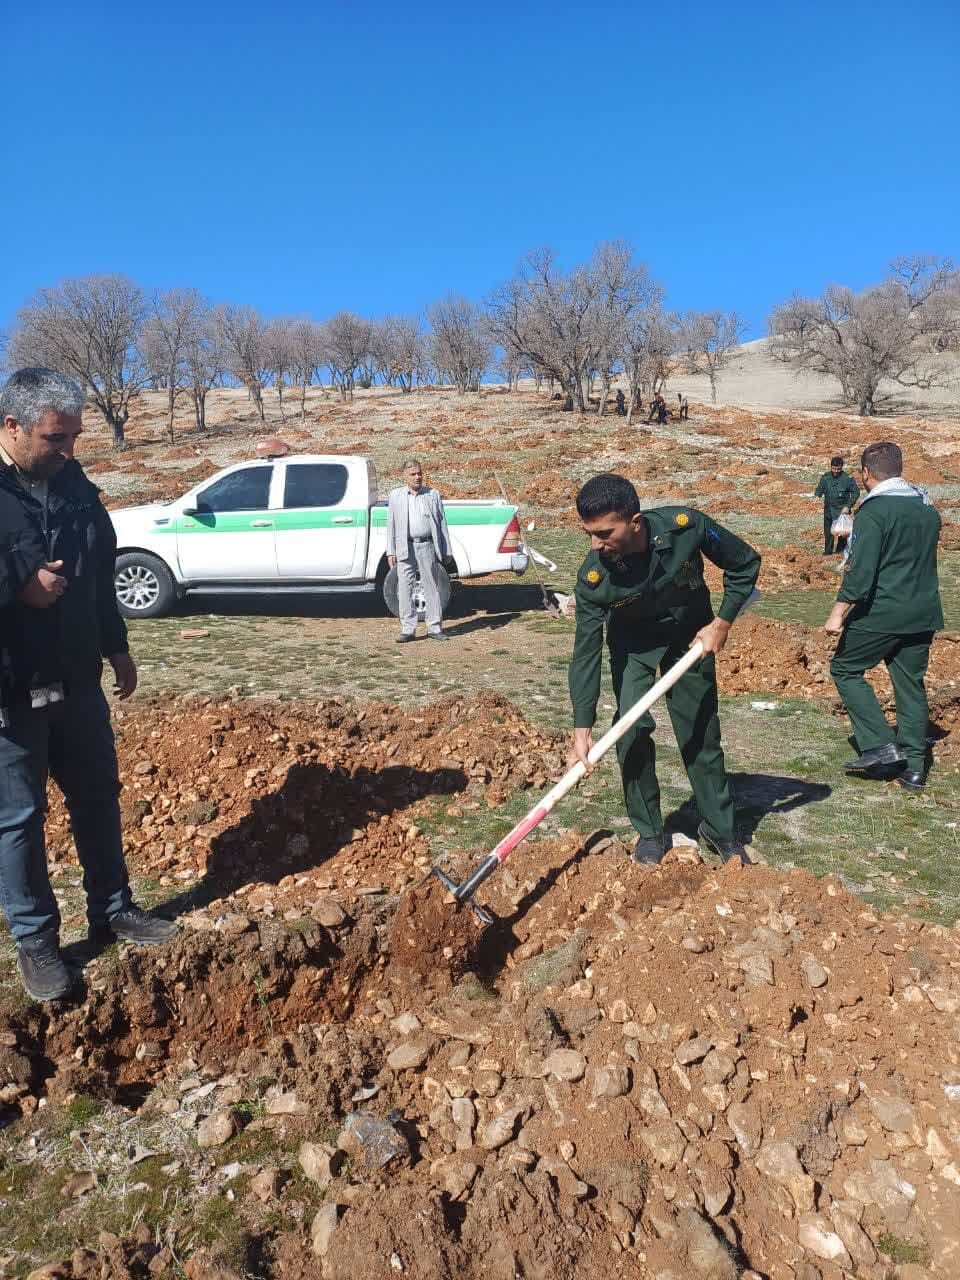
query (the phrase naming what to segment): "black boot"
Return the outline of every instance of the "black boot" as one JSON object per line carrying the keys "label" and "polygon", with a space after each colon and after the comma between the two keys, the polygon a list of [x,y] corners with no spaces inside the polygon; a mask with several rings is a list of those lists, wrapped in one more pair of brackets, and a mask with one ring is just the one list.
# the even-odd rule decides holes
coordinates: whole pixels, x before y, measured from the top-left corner
{"label": "black boot", "polygon": [[877,778],[889,777],[894,771],[906,764],[906,757],[896,744],[891,743],[883,746],[863,751],[857,759],[847,762],[844,766],[845,773],[849,775]]}
{"label": "black boot", "polygon": [[18,965],[25,990],[32,999],[45,1002],[64,998],[74,986],[74,978],[64,961],[60,948],[58,934],[52,930],[23,939],[18,946]]}
{"label": "black boot", "polygon": [[743,843],[736,838],[724,839],[714,836],[707,828],[702,821],[698,829],[698,836],[707,846],[713,852],[719,856],[724,863],[738,856],[745,865],[750,864],[751,859]]}
{"label": "black boot", "polygon": [[653,837],[639,837],[636,842],[633,857],[634,861],[639,865],[658,865],[671,845],[670,839],[664,831]]}
{"label": "black boot", "polygon": [[88,937],[90,944],[96,948],[106,947],[116,940],[123,940],[138,946],[158,946],[171,940],[180,931],[175,923],[144,911],[134,904],[125,910],[114,914],[107,921],[89,926]]}
{"label": "black boot", "polygon": [[912,793],[921,793],[925,788],[927,776],[925,771],[906,770],[898,776],[895,780],[905,791]]}

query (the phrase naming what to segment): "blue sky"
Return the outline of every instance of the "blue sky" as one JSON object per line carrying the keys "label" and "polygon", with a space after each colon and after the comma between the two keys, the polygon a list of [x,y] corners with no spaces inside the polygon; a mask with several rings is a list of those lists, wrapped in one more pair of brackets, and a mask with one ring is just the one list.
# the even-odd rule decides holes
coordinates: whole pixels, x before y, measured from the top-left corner
{"label": "blue sky", "polygon": [[89,272],[124,271],[148,288],[192,284],[214,299],[252,303],[267,314],[416,311],[449,289],[480,299],[534,246],[550,245],[567,265],[583,259],[599,240],[625,237],[665,284],[674,308],[737,308],[760,337],[770,307],[794,291],[815,292],[834,280],[861,286],[879,277],[894,254],[923,251],[960,258],[960,112],[953,65],[960,35],[957,0],[701,3],[426,3],[213,3],[25,5],[8,8],[3,34],[6,91],[1,128],[7,163],[0,326],[37,287]]}

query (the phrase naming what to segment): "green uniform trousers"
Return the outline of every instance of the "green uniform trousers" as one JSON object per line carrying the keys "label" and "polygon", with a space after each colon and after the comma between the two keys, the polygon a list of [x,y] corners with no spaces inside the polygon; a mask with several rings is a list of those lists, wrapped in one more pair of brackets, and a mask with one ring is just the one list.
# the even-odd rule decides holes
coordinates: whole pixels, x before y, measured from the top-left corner
{"label": "green uniform trousers", "polygon": [[[714,656],[709,655],[684,675],[665,697],[672,725],[700,815],[712,835],[722,839],[734,838],[734,810],[722,752]],[[643,837],[656,836],[663,830],[659,787],[655,771],[654,719],[648,712],[617,744],[627,812],[636,831]],[[692,637],[686,634],[681,640],[671,638],[668,644],[640,650],[610,639],[611,669],[620,717],[656,682],[658,666],[661,674],[684,655]]]}
{"label": "green uniform trousers", "polygon": [[[896,742],[907,757],[907,769],[921,771],[926,767],[929,709],[924,682],[933,632],[900,635],[862,630],[855,627],[844,630],[830,667],[831,674],[851,721],[858,748],[861,752]],[[864,678],[864,673],[882,663],[886,663],[894,691],[897,719],[897,733],[891,728],[873,690]]]}

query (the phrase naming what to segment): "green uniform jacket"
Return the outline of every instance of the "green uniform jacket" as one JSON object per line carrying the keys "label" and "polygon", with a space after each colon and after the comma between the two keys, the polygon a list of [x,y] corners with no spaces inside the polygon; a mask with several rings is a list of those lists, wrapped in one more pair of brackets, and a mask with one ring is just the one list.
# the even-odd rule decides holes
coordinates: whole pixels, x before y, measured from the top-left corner
{"label": "green uniform jacket", "polygon": [[591,550],[579,571],[576,587],[576,637],[569,673],[569,685],[576,727],[593,727],[600,690],[603,625],[609,621],[607,637],[610,646],[623,643],[635,648],[663,648],[679,637],[690,638],[714,618],[710,595],[704,579],[703,555],[724,570],[724,594],[717,616],[731,624],[755,587],[760,567],[760,556],[753,548],[698,510],[682,507],[666,507],[644,512],[650,541],[650,555],[629,557],[618,566]]}
{"label": "green uniform jacket", "polygon": [[904,635],[938,630],[944,626],[937,573],[937,547],[942,520],[934,507],[919,498],[879,496],[864,503],[856,516],[848,563],[837,600],[854,604],[847,625],[854,629]]}
{"label": "green uniform jacket", "polygon": [[825,511],[828,515],[835,516],[841,513],[843,506],[852,508],[859,496],[859,488],[849,473],[842,471],[837,477],[830,472],[821,475],[814,496],[823,498]]}

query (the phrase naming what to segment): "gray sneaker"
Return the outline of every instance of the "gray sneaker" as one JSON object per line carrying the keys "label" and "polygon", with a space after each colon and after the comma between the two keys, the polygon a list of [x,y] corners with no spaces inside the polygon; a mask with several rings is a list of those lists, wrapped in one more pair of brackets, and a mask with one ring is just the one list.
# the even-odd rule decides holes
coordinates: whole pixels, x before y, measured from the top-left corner
{"label": "gray sneaker", "polygon": [[18,947],[17,958],[23,985],[28,995],[36,1001],[46,1002],[64,998],[73,988],[75,979],[65,962],[60,947],[57,932],[47,931],[22,940]]}
{"label": "gray sneaker", "polygon": [[664,831],[650,838],[639,837],[636,842],[632,859],[639,865],[656,865],[660,863],[671,846],[671,839]]}

